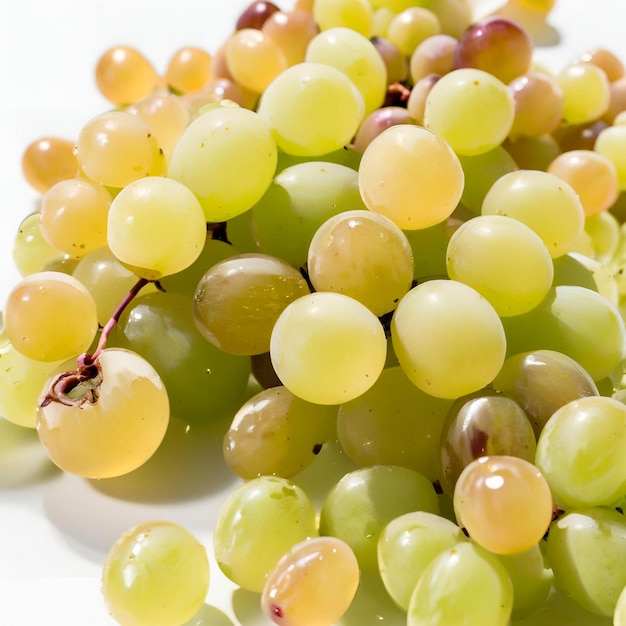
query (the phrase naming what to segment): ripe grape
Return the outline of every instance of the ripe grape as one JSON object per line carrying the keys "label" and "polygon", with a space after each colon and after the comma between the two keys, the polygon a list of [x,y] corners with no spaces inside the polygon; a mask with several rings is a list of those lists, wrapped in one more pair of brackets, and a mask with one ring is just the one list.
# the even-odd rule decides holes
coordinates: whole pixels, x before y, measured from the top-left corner
{"label": "ripe grape", "polygon": [[22,156],[22,171],[26,180],[33,188],[42,193],[58,182],[75,176],[79,168],[74,152],[74,143],[65,139],[54,137],[44,137],[30,143],[26,148]]}

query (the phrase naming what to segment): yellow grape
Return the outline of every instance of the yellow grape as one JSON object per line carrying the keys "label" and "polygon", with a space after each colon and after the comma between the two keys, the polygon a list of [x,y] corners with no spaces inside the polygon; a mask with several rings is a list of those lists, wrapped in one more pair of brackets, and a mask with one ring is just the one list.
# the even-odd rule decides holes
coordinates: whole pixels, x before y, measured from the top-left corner
{"label": "yellow grape", "polygon": [[78,171],[79,166],[73,152],[74,142],[55,137],[44,137],[29,144],[22,155],[22,172],[26,180],[33,188],[42,193],[61,180],[74,177]]}
{"label": "yellow grape", "polygon": [[191,46],[179,49],[172,55],[168,63],[165,75],[165,79],[170,88],[178,93],[189,93],[198,91],[204,87],[208,82],[211,76],[211,67],[212,57],[208,52],[200,48]]}

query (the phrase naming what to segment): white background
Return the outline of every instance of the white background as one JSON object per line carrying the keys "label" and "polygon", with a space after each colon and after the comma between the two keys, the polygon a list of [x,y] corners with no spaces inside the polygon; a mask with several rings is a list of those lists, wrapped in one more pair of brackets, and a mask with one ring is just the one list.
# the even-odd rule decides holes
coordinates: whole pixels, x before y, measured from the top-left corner
{"label": "white background", "polygon": [[[219,436],[209,440],[207,453],[189,449],[186,443],[165,452],[178,460],[174,465],[157,465],[133,480],[121,480],[107,491],[74,477],[51,471],[33,434],[0,421],[0,626],[109,626],[114,623],[107,615],[100,596],[98,579],[105,553],[115,537],[133,523],[152,518],[170,519],[184,524],[208,544],[219,504],[233,483],[219,458]],[[135,45],[163,72],[171,54],[183,45],[195,45],[214,52],[234,25],[237,14],[248,2],[237,0],[1,0],[0,9],[0,307],[17,277],[11,261],[11,243],[20,220],[34,209],[37,196],[21,178],[20,157],[27,143],[47,134],[73,139],[87,119],[110,107],[97,92],[93,76],[96,59],[106,48],[119,43]],[[537,49],[537,58],[556,71],[577,53],[601,44],[626,59],[626,9],[620,0],[558,0],[548,34],[560,39],[559,45]],[[208,600],[233,616],[230,587],[213,568],[214,580]],[[256,602],[243,596],[236,601],[237,613],[248,626],[255,623]],[[235,623],[208,609],[193,623],[218,626]],[[286,9],[291,3],[276,1]],[[372,623],[384,622],[372,615]]]}

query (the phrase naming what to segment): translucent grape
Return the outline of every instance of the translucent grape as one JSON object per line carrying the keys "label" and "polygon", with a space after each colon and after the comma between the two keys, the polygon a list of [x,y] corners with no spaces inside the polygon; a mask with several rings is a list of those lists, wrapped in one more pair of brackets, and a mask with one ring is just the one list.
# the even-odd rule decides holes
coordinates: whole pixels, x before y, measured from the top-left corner
{"label": "translucent grape", "polygon": [[276,321],[271,337],[270,348],[272,363],[280,380],[295,395],[310,402],[325,404],[338,404],[354,399],[366,391],[375,383],[385,364],[387,346],[383,328],[376,316],[361,303],[343,294],[328,292],[321,292],[304,296],[289,304]]}
{"label": "translucent grape", "polygon": [[299,9],[289,11],[278,11],[274,13],[264,22],[261,30],[278,45],[290,66],[304,61],[308,44],[319,31],[314,19],[310,13]]}
{"label": "translucent grape", "polygon": [[[156,521],[141,523],[126,530],[109,549],[102,573],[102,590],[109,612],[117,622],[126,626],[177,626],[193,617],[203,605],[209,586],[210,571],[206,549],[190,531],[173,522]],[[173,578],[171,572],[177,572]]]}
{"label": "translucent grape", "polygon": [[427,97],[432,87],[439,79],[441,75],[435,74],[429,74],[416,82],[413,86],[406,104],[408,112],[412,121],[419,125],[423,125],[424,121],[424,115]]}
{"label": "translucent grape", "polygon": [[151,280],[183,270],[192,264],[202,251],[206,236],[206,227],[202,207],[192,192],[177,181],[163,177],[148,177],[127,185],[113,200],[108,216],[108,246],[116,257],[141,277]]}
{"label": "translucent grape", "polygon": [[372,30],[372,10],[367,0],[316,0],[313,4],[313,16],[322,31],[335,27],[347,27],[369,38]]}
{"label": "translucent grape", "polygon": [[196,47],[185,47],[178,50],[170,57],[164,77],[170,88],[179,93],[190,93],[198,91],[204,87],[208,82],[211,76],[211,65],[212,57],[206,50]]}
{"label": "translucent grape", "polygon": [[459,524],[465,527],[472,539],[486,549],[497,554],[516,554],[529,550],[540,541],[552,522],[553,500],[548,483],[536,466],[518,457],[503,455],[492,455],[478,458],[465,467],[457,480],[454,492],[454,507]]}
{"label": "translucent grape", "polygon": [[13,346],[25,356],[38,361],[61,361],[86,351],[92,342],[98,328],[96,306],[92,296],[78,280],[63,273],[46,271],[30,274],[15,285],[8,295],[4,311],[4,322],[7,335]]}
{"label": "translucent grape", "polygon": [[519,169],[530,170],[541,170],[545,171],[550,163],[560,154],[561,149],[553,135],[543,135],[539,137],[521,136],[514,139],[508,138],[502,145],[513,159]]}
{"label": "translucent grape", "polygon": [[382,35],[379,35],[371,38],[372,42],[381,56],[386,67],[387,73],[387,83],[392,84],[398,82],[403,82],[408,77],[409,69],[408,61],[398,48]]}
{"label": "translucent grape", "polygon": [[297,544],[282,557],[266,581],[261,600],[261,605],[265,614],[275,623],[287,626],[295,626],[306,623],[312,626],[325,626],[336,623],[350,606],[359,585],[360,576],[358,564],[353,552],[345,542],[333,537],[316,537]]}
{"label": "translucent grape", "polygon": [[620,191],[626,190],[626,161],[624,147],[626,144],[626,126],[611,126],[600,131],[593,146],[593,150],[610,160],[614,166],[617,174],[618,182],[618,187]]}
{"label": "translucent grape", "polygon": [[247,8],[242,11],[235,24],[235,30],[247,29],[261,29],[265,22],[275,13],[279,11],[279,7],[273,3],[263,0],[255,0],[249,4]]}
{"label": "translucent grape", "polygon": [[412,80],[414,84],[423,78],[431,74],[443,75],[454,69],[454,51],[458,42],[455,38],[445,34],[435,34],[425,39],[420,43],[416,47],[411,55],[410,62],[410,72]]}
{"label": "translucent grape", "polygon": [[399,50],[406,56],[410,58],[418,45],[427,39],[441,33],[441,25],[436,15],[430,10],[421,6],[415,6],[406,9],[397,14],[391,19],[386,36],[389,41],[398,47]]}
{"label": "translucent grape", "polygon": [[56,137],[44,137],[34,141],[27,146],[22,156],[22,172],[27,182],[36,190],[43,193],[57,182],[76,176],[79,166],[73,151],[75,142]]}
{"label": "translucent grape", "polygon": [[356,151],[363,152],[372,140],[392,125],[407,124],[412,123],[407,108],[398,106],[386,106],[377,109],[364,119],[355,136],[352,145]]}
{"label": "translucent grape", "polygon": [[[80,381],[70,377],[56,381],[49,381],[47,394],[37,411],[37,429],[40,440],[55,464],[65,471],[89,478],[107,478],[123,475],[141,466],[152,456],[163,440],[169,420],[169,400],[162,382],[153,367],[141,357],[129,351],[117,348],[108,348],[102,352]],[[65,362],[63,371],[74,372],[75,362]]]}
{"label": "translucent grape", "polygon": [[44,236],[41,230],[40,214],[36,212],[26,217],[20,224],[14,239],[12,254],[13,261],[17,270],[22,277],[36,272],[43,271],[47,265],[63,256],[62,252],[52,246]]}
{"label": "translucent grape", "polygon": [[568,66],[557,75],[555,79],[563,93],[563,119],[568,124],[581,124],[597,119],[607,110],[609,105],[610,89],[609,82],[604,71],[598,67],[589,63],[580,63]]}
{"label": "translucent grape", "polygon": [[626,71],[622,62],[612,51],[602,47],[595,47],[584,52],[577,57],[574,62],[590,63],[599,67],[604,71],[608,79],[611,83],[623,77]]}

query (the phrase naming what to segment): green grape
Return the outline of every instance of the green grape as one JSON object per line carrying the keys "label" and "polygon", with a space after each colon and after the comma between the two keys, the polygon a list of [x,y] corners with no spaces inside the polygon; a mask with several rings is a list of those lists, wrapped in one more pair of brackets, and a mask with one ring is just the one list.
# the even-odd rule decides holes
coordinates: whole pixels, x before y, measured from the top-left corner
{"label": "green grape", "polygon": [[355,553],[362,571],[375,571],[378,566],[377,547],[380,535],[387,524],[399,516],[414,511],[426,511],[434,514],[438,514],[438,499],[432,484],[426,477],[416,471],[401,467],[380,465],[355,470],[345,475],[328,493],[321,508],[319,527],[320,535],[328,535],[337,537],[347,543]]}
{"label": "green grape", "polygon": [[280,171],[261,200],[251,209],[250,216],[254,238],[261,252],[279,257],[296,267],[304,267],[307,261],[307,252],[313,235],[322,224],[333,216],[346,211],[366,209],[359,192],[357,171],[344,165],[322,161],[311,161],[292,165]]}
{"label": "green grape", "polygon": [[375,315],[380,316],[393,310],[403,295],[410,289],[413,277],[413,264],[411,247],[404,233],[390,220],[382,215],[366,210],[341,212],[323,223],[313,237],[309,248],[307,266],[309,279],[316,290],[342,293],[357,300],[369,308]]}
{"label": "green grape", "polygon": [[227,354],[206,341],[198,331],[194,322],[191,297],[173,292],[153,292],[134,299],[124,311],[110,336],[112,344],[135,352],[150,362],[161,378],[168,392],[172,414],[192,422],[206,422],[221,416],[241,402],[246,390],[250,372],[249,358]]}
{"label": "green grape", "polygon": [[561,153],[561,149],[555,138],[551,135],[543,135],[539,137],[520,136],[513,139],[508,138],[502,145],[511,156],[519,169],[530,170],[539,170],[546,171],[550,163]]}
{"label": "green grape", "polygon": [[617,308],[601,295],[595,291],[578,286],[560,285],[551,290],[547,297],[538,307],[523,315],[503,319],[506,335],[509,355],[532,350],[544,349],[562,352],[576,361],[586,370],[595,382],[612,375],[621,362],[625,337],[624,322]]}
{"label": "green grape", "polygon": [[98,328],[96,306],[93,297],[77,279],[59,272],[44,271],[28,275],[15,285],[8,295],[3,315],[6,333],[13,346],[26,357],[40,361],[61,361],[85,352],[91,344]]}
{"label": "green grape", "polygon": [[166,275],[178,272],[190,266],[200,255],[206,239],[206,227],[202,207],[193,193],[181,183],[166,177],[148,177],[127,185],[114,199],[109,210],[107,241],[112,253],[139,276],[151,280],[156,280]]}
{"label": "green grape", "polygon": [[322,31],[335,27],[346,27],[368,38],[372,35],[372,8],[367,0],[316,0],[313,4],[313,16],[316,22]]}
{"label": "green grape", "polygon": [[433,559],[421,576],[412,594],[408,610],[407,626],[448,626],[452,624],[462,624],[466,626],[505,626],[509,623],[513,604],[513,587],[505,568],[494,556],[473,543],[463,542],[444,551]]}
{"label": "green grape", "polygon": [[606,112],[609,106],[610,84],[605,72],[597,66],[589,63],[577,63],[568,66],[555,76],[555,82],[561,88],[563,96],[563,119],[566,124],[581,124],[596,120]]}
{"label": "green grape", "polygon": [[304,62],[287,69],[270,84],[263,94],[258,109],[258,116],[268,124],[279,148],[289,154],[304,156],[319,156],[338,150],[349,144],[364,116],[365,110],[362,96],[352,81],[340,70],[322,63]]}
{"label": "green grape", "polygon": [[430,3],[430,8],[438,17],[443,33],[450,35],[458,39],[475,20],[471,3],[466,0],[439,0],[434,3]]}
{"label": "green grape", "polygon": [[311,292],[301,272],[280,259],[266,255],[250,253],[231,257],[216,264],[207,271],[198,282],[193,300],[193,312],[197,327],[204,338],[225,352],[238,355],[260,354],[269,351],[272,330],[279,316],[289,304]]}
{"label": "green grape", "polygon": [[610,160],[616,171],[619,192],[626,191],[626,161],[624,147],[626,144],[626,125],[618,125],[605,128],[599,132],[593,148],[594,151]]}
{"label": "green grape", "polygon": [[440,452],[441,456],[440,481],[444,492],[452,496],[456,482],[464,468],[475,459],[487,455],[507,455],[520,457],[530,462],[535,462],[536,441],[534,432],[526,414],[515,400],[489,389],[485,389],[468,396],[462,396],[452,405],[442,428]]}
{"label": "green grape", "polygon": [[586,218],[585,223],[585,232],[590,236],[593,246],[594,258],[603,264],[608,264],[615,256],[618,250],[620,241],[620,223],[614,215],[607,210],[601,212]]}
{"label": "green grape", "polygon": [[626,493],[626,405],[612,398],[601,396],[593,396],[571,401],[560,408],[548,420],[542,431],[537,444],[536,463],[547,479],[555,499],[560,506],[568,508],[607,505],[613,504]]}
{"label": "green grape", "polygon": [[[512,95],[507,86],[494,76],[482,70],[470,68],[453,69],[434,84],[427,97],[424,118],[424,126],[438,135],[449,144],[454,151],[461,155],[477,155],[491,150],[502,143],[509,133],[513,124],[515,107]],[[489,115],[485,115],[484,111],[489,111]]]}
{"label": "green grape", "polygon": [[208,591],[210,574],[208,557],[205,548],[192,533],[176,523],[162,521],[142,522],[125,531],[110,548],[102,573],[102,593],[111,616],[122,626],[178,626],[193,617],[203,605]]}
{"label": "green grape", "polygon": [[120,188],[136,180],[149,176],[160,176],[164,171],[164,158],[150,127],[141,118],[124,111],[115,110],[100,114],[86,123],[79,132],[75,150],[75,154],[82,172],[90,179],[106,186]]}
{"label": "green grape", "polygon": [[365,106],[364,115],[368,115],[382,106],[385,98],[387,86],[387,74],[384,62],[373,43],[365,36],[354,30],[344,27],[335,27],[324,30],[313,38],[308,44],[305,58],[306,62],[322,63],[336,68],[343,72],[354,84],[361,94]]}
{"label": "green grape", "polygon": [[426,278],[447,277],[446,256],[449,241],[452,235],[462,222],[453,216],[435,225],[424,229],[404,231],[412,248],[414,263],[414,279],[422,283]]}
{"label": "green grape", "polygon": [[423,572],[436,556],[466,540],[465,535],[456,524],[438,515],[423,511],[417,511],[400,515],[386,525],[380,535],[378,543],[378,560],[381,576],[386,589],[395,602],[404,610],[408,611],[412,594]]}
{"label": "green grape", "polygon": [[82,376],[72,369],[72,361],[66,362],[61,370],[70,374],[62,378],[54,377],[44,388],[45,396],[37,411],[37,428],[40,439],[53,462],[65,471],[89,478],[108,478],[129,473],[143,464],[152,456],[164,438],[169,420],[169,403],[167,393],[160,378],[152,366],[139,355],[120,348],[110,348],[103,351],[89,368],[82,371]]}
{"label": "green grape", "polygon": [[548,483],[536,466],[522,458],[505,455],[489,455],[473,460],[462,471],[455,485],[453,503],[459,524],[465,527],[472,539],[486,549],[497,554],[517,554],[529,550],[541,540],[552,521],[553,505],[552,497]]}
{"label": "green grape", "polygon": [[498,559],[505,567],[513,585],[513,604],[512,617],[516,619],[532,614],[544,606],[550,594],[554,577],[551,569],[546,566],[544,557],[538,543],[527,551],[511,555],[498,555]]}
{"label": "green grape", "polygon": [[[486,194],[481,211],[483,215],[503,215],[515,218],[524,223],[537,233],[546,245],[552,257],[556,258],[570,251],[582,233],[584,226],[584,211],[578,196],[569,184],[555,175],[536,170],[522,170],[506,174],[496,181]],[[550,211],[544,211],[545,206],[551,206]]]}
{"label": "green grape", "polygon": [[414,7],[410,7],[396,14],[391,20],[389,24],[386,36],[388,40],[398,48],[404,55],[410,59],[418,46],[427,39],[441,33],[441,25],[435,13],[427,8],[418,6]]}
{"label": "green grape", "polygon": [[17,270],[22,277],[44,270],[47,265],[63,256],[62,252],[51,245],[44,236],[41,229],[40,214],[36,212],[26,217],[20,224],[14,238],[12,254],[13,261]]}
{"label": "green grape", "polygon": [[271,334],[270,347],[271,360],[277,375],[287,389],[302,399],[319,404],[339,404],[354,399],[369,389],[376,381],[384,367],[387,347],[384,330],[377,317],[361,303],[343,294],[328,292],[319,292],[301,297],[287,306],[277,319]]}
{"label": "green grape", "polygon": [[335,438],[337,407],[309,403],[295,396],[281,385],[260,391],[244,403],[234,416],[232,423],[224,437],[223,452],[226,463],[241,478],[248,479],[263,475],[276,475],[288,478],[301,471],[311,463],[326,441]]}
{"label": "green grape", "polygon": [[[264,194],[271,182],[275,172],[277,161],[276,145],[268,127],[261,117],[252,111],[236,106],[215,106],[205,111],[191,122],[180,138],[172,155],[168,170],[168,176],[186,185],[199,199],[207,222],[218,222],[225,221],[250,209]],[[244,185],[241,179],[241,171],[246,173]]]}
{"label": "green grape", "polygon": [[261,605],[265,614],[277,624],[288,626],[303,624],[324,626],[336,623],[348,609],[359,587],[360,573],[356,558],[350,547],[345,542],[333,537],[316,537],[301,542],[292,547],[280,560],[268,577],[261,598]]}
{"label": "green grape", "polygon": [[611,617],[615,610],[619,594],[626,584],[626,523],[623,515],[609,508],[576,508],[554,522],[550,529],[547,542],[547,557],[554,574],[555,586],[591,613]]}
{"label": "green grape", "polygon": [[359,169],[359,184],[363,200],[368,209],[383,214],[405,230],[420,229],[435,225],[449,217],[457,206],[462,194],[464,177],[460,162],[450,147],[444,140],[428,130],[413,124],[401,124],[389,128],[373,139],[364,152]]}
{"label": "green grape", "polygon": [[598,291],[598,286],[590,268],[586,266],[581,255],[571,252],[554,259],[553,258],[554,272],[553,286],[566,285],[574,285],[586,288],[594,291]]}
{"label": "green grape", "polygon": [[249,591],[262,592],[267,578],[276,566],[280,558],[296,544],[309,538],[317,536],[315,510],[308,496],[300,487],[283,478],[268,476],[262,476],[246,482],[230,493],[221,507],[213,535],[213,542],[216,560],[223,573],[236,584]]}
{"label": "green grape", "polygon": [[438,444],[446,414],[451,405],[451,401],[434,397],[418,389],[406,376],[399,366],[385,368],[375,384],[361,396],[340,406],[337,423],[337,435],[346,455],[359,466],[382,465],[395,465],[410,468],[423,474],[433,481],[437,479],[439,472]]}
{"label": "green grape", "polygon": [[614,622],[613,621],[614,626],[624,626],[626,623],[626,585],[619,596],[616,606],[613,618]]}
{"label": "green grape", "polygon": [[394,348],[401,367],[412,382],[424,392],[438,397],[453,399],[465,394],[481,389],[493,380],[503,364],[506,350],[506,341],[502,324],[494,308],[472,288],[453,280],[431,280],[417,286],[407,293],[399,304],[391,321],[391,334]]}

